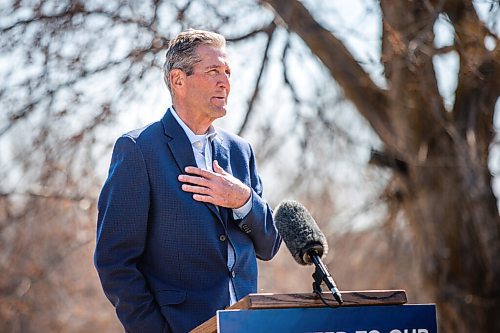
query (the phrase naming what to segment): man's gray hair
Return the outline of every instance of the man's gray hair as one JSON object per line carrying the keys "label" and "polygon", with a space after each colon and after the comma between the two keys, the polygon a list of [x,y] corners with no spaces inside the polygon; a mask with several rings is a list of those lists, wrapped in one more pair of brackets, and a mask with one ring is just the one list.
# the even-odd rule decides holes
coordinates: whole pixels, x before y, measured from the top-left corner
{"label": "man's gray hair", "polygon": [[201,30],[189,29],[182,32],[169,42],[169,44],[166,55],[166,59],[163,70],[164,72],[164,79],[170,92],[172,93],[171,84],[169,76],[172,69],[180,69],[188,75],[192,75],[194,65],[200,61],[201,61],[195,52],[198,45],[207,45],[219,48],[224,48],[226,44],[225,38],[221,35],[217,33]]}

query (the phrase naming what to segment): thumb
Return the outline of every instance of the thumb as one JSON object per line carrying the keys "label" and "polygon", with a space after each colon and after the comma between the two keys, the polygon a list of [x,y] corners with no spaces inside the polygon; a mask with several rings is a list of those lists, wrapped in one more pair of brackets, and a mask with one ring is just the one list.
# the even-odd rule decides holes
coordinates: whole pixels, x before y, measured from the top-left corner
{"label": "thumb", "polygon": [[226,174],[225,170],[220,167],[217,160],[214,160],[213,163],[213,168],[214,172],[221,174]]}

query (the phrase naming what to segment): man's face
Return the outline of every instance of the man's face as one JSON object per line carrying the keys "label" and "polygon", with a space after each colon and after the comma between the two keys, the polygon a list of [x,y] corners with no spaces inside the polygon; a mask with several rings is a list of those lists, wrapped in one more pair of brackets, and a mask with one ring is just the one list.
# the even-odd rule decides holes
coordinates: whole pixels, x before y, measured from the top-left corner
{"label": "man's face", "polygon": [[230,69],[225,49],[216,48],[206,45],[201,45],[197,47],[196,52],[201,61],[195,64],[192,74],[186,77],[186,88],[185,101],[189,106],[190,112],[194,112],[199,120],[212,122],[212,121],[225,115],[226,114],[227,100],[230,90],[230,84],[229,80],[230,74]]}

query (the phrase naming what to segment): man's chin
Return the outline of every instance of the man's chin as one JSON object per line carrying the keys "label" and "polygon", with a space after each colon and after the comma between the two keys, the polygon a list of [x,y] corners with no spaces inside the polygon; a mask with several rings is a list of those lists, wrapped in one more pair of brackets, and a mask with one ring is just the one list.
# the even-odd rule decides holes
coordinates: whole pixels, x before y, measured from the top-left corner
{"label": "man's chin", "polygon": [[225,106],[221,107],[213,107],[212,110],[216,118],[220,118],[226,115],[227,113],[227,107]]}

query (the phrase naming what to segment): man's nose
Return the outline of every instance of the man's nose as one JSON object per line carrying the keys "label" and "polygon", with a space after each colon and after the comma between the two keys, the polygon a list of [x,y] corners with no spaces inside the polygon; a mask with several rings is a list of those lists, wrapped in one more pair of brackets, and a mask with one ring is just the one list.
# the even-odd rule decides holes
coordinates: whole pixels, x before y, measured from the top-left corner
{"label": "man's nose", "polygon": [[230,83],[228,74],[222,73],[220,76],[219,74],[218,87],[229,90],[230,86]]}

